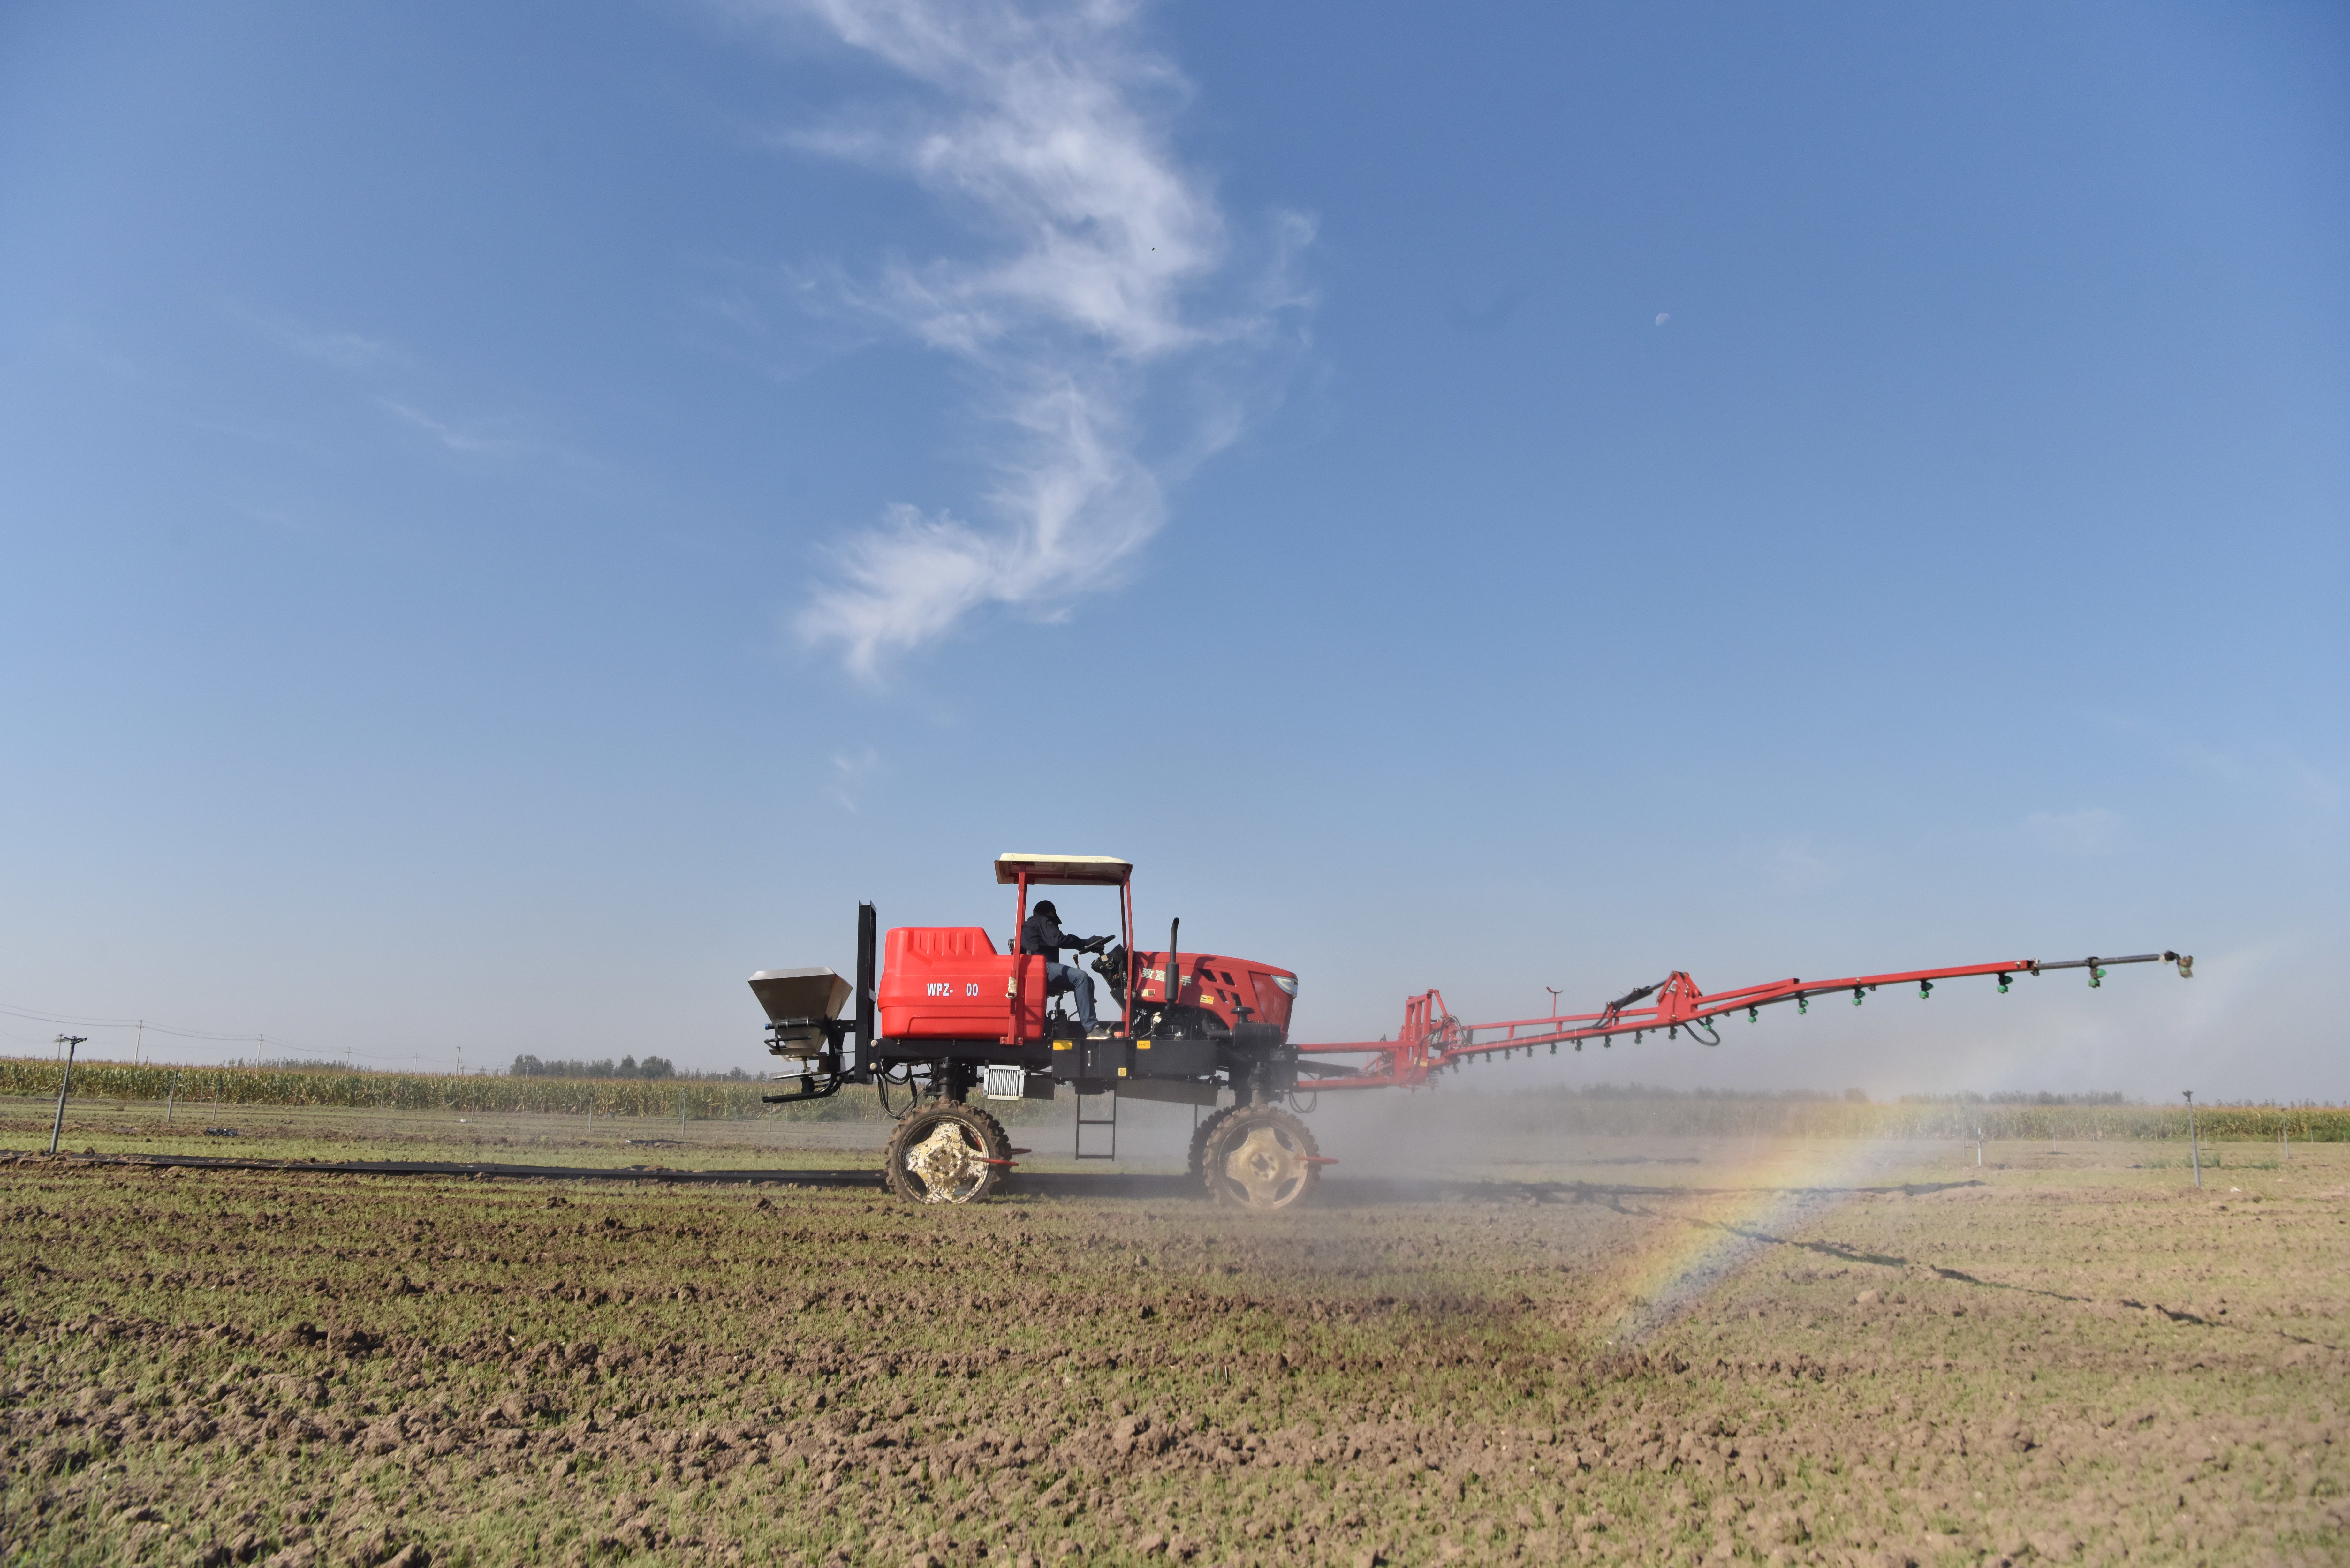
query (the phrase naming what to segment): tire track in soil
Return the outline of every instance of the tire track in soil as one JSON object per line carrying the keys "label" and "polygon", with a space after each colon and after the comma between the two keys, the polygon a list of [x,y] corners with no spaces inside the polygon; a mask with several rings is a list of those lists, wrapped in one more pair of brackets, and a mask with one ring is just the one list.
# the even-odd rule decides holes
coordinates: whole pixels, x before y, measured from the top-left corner
{"label": "tire track in soil", "polygon": [[[1917,1199],[1841,1207],[1837,1238],[1769,1235],[1823,1266],[1726,1272],[1690,1314],[1634,1350],[1597,1345],[1623,1271],[1687,1216],[1627,1191],[1558,1202],[1493,1186],[1444,1189],[1445,1202],[1366,1203],[1263,1220],[1193,1203],[1028,1198],[941,1216],[835,1187],[788,1192],[593,1179],[564,1185],[388,1175],[360,1183],[287,1170],[42,1167],[6,1172],[0,1539],[40,1560],[187,1562],[768,1561],[817,1563],[1059,1561],[1328,1562],[1712,1556],[1759,1561],[2054,1559],[2106,1554],[2333,1561],[2344,1538],[2341,1389],[2350,1365],[2321,1344],[2222,1356],[2194,1318],[2081,1309],[2041,1285],[1985,1292],[1974,1248],[2009,1246],[2024,1277],[2074,1238],[2002,1195],[1934,1215],[1962,1270],[1911,1264]],[[2198,1218],[2170,1205],[2126,1263],[2203,1259]]]}

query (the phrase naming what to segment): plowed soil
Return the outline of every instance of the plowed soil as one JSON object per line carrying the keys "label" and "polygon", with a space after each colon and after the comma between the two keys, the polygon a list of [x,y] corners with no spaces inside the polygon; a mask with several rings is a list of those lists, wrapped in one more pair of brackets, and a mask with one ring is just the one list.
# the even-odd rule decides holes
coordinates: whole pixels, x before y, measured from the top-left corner
{"label": "plowed soil", "polygon": [[1318,1210],[1255,1218],[1183,1200],[1020,1196],[941,1212],[839,1189],[702,1189],[80,1167],[28,1159],[0,1169],[1,1557],[11,1563],[872,1563],[1625,1561],[2325,1563],[2350,1553],[2343,1397],[2350,1386],[2350,1165],[2330,1147],[2194,1191],[2182,1169],[2131,1170],[2124,1150],[2051,1168],[1893,1170],[1840,1185],[1774,1191],[1748,1179],[1758,1152],[1676,1154],[1628,1146],[1586,1149],[1579,1176],[1374,1189],[1334,1178]]}

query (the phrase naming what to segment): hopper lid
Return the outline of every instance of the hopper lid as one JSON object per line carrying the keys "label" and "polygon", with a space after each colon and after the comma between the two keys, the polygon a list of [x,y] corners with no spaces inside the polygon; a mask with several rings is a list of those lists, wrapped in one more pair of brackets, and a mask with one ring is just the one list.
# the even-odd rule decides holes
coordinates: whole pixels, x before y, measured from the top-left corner
{"label": "hopper lid", "polygon": [[849,980],[827,967],[760,971],[750,976],[749,985],[772,1021],[836,1018],[854,990]]}

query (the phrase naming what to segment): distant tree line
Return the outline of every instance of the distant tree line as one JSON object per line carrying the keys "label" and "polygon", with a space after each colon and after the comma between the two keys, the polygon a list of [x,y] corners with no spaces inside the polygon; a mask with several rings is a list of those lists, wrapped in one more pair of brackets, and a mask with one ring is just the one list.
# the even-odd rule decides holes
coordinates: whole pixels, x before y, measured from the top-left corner
{"label": "distant tree line", "polygon": [[597,1061],[562,1060],[543,1061],[534,1054],[517,1054],[510,1070],[510,1076],[603,1079],[669,1079],[678,1075],[671,1060],[650,1054],[640,1063],[632,1055],[624,1055],[617,1064],[608,1058]]}

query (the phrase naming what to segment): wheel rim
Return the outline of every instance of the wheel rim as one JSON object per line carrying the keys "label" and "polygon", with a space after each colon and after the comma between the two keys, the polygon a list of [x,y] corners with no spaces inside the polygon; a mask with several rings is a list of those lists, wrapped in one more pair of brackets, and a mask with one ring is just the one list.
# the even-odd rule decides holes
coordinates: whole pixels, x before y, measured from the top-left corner
{"label": "wheel rim", "polygon": [[1249,1207],[1269,1209],[1281,1208],[1297,1197],[1312,1167],[1303,1148],[1279,1126],[1266,1122],[1250,1128],[1222,1160],[1222,1176],[1237,1189]]}
{"label": "wheel rim", "polygon": [[900,1161],[913,1196],[927,1203],[969,1201],[985,1182],[991,1167],[971,1131],[952,1118],[941,1118],[927,1136],[907,1147]]}

